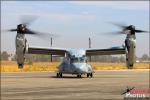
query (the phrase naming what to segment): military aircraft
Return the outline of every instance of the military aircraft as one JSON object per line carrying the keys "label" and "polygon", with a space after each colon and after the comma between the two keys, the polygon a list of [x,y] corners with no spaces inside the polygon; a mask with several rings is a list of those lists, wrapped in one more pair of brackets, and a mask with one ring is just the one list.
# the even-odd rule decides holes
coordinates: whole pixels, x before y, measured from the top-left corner
{"label": "military aircraft", "polygon": [[126,63],[128,68],[131,69],[132,69],[135,61],[135,57],[136,41],[135,33],[147,32],[148,31],[139,30],[135,29],[135,26],[131,25],[127,26],[121,25],[117,25],[124,29],[120,32],[116,32],[119,33],[128,35],[126,37],[124,46],[119,47],[115,47],[104,49],[95,49],[91,48],[87,49],[68,49],[56,48],[50,47],[46,48],[30,47],[27,43],[27,41],[25,37],[25,34],[30,34],[37,35],[41,33],[39,32],[33,31],[28,28],[27,26],[29,23],[30,22],[26,22],[18,25],[17,24],[17,29],[13,29],[7,30],[11,32],[17,31],[16,40],[16,51],[18,68],[23,68],[25,59],[25,54],[35,54],[52,55],[56,55],[63,56],[64,58],[62,62],[58,67],[59,69],[56,75],[58,77],[63,77],[63,74],[73,74],[78,75],[76,76],[80,78],[83,76],[80,76],[86,74],[88,78],[89,77],[93,77],[93,72],[94,72],[91,65],[87,63],[87,58],[88,56],[101,55],[110,55],[125,54],[126,56]]}

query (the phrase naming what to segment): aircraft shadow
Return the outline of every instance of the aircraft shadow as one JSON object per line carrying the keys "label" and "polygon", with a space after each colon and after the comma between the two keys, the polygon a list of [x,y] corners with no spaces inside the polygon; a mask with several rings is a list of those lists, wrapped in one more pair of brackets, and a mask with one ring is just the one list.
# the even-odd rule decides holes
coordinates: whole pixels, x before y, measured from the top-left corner
{"label": "aircraft shadow", "polygon": [[64,76],[60,78],[61,77],[51,76],[51,78],[55,78],[62,79],[71,79],[69,78],[73,79],[77,79],[86,78],[88,77],[82,77],[80,78],[76,76]]}

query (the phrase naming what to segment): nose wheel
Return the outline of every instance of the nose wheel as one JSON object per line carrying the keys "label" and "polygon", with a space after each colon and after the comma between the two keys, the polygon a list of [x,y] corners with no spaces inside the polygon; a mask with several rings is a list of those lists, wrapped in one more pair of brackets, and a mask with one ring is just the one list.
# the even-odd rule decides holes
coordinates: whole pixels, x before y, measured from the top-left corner
{"label": "nose wheel", "polygon": [[87,77],[91,77],[92,78],[93,77],[93,73],[87,73]]}
{"label": "nose wheel", "polygon": [[81,75],[77,75],[78,79],[79,78],[83,77]]}
{"label": "nose wheel", "polygon": [[62,78],[62,73],[57,73],[56,75],[58,79],[59,77]]}

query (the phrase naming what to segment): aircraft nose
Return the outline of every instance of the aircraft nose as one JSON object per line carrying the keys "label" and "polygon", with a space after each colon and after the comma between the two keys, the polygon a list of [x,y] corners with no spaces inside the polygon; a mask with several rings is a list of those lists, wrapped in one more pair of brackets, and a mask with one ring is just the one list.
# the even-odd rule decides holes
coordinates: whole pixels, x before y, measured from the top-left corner
{"label": "aircraft nose", "polygon": [[80,73],[85,73],[86,71],[86,64],[84,63],[74,63],[73,66],[74,66],[76,71]]}

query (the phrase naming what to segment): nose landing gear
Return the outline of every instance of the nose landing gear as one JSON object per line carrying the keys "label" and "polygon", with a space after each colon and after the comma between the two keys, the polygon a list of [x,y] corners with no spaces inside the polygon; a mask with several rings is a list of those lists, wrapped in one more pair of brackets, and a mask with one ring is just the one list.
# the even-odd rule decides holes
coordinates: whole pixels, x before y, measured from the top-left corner
{"label": "nose landing gear", "polygon": [[93,77],[93,73],[87,73],[87,77],[91,77],[92,78]]}
{"label": "nose landing gear", "polygon": [[76,76],[79,78],[81,78],[82,77],[80,73],[79,75]]}

